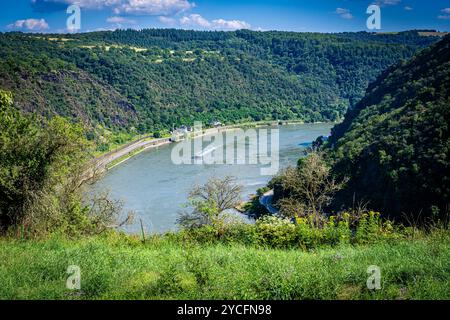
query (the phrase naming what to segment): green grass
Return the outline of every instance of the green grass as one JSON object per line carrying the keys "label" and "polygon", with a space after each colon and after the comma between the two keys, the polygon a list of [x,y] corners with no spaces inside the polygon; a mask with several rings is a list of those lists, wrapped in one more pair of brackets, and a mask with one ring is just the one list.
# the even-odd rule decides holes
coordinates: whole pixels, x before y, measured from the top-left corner
{"label": "green grass", "polygon": [[[0,240],[0,299],[450,299],[450,239],[448,231],[437,231],[431,235],[418,239],[403,240],[393,243],[381,242],[365,246],[355,246],[347,245],[310,251],[295,250],[263,249],[252,246],[216,244],[196,245],[158,237],[152,238],[144,244],[136,237],[117,234],[80,240],[67,240],[57,237],[42,241],[23,241],[6,239]],[[81,292],[74,292],[65,288],[68,265],[78,265],[81,269]],[[381,290],[372,291],[367,289],[367,269],[372,264],[381,268]]]}

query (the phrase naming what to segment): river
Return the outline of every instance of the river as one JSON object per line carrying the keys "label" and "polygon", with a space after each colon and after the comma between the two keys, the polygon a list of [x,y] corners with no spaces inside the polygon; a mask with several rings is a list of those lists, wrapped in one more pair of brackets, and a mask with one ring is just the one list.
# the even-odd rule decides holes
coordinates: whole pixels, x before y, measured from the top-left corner
{"label": "river", "polygon": [[[243,199],[248,198],[249,194],[255,193],[257,189],[267,184],[271,177],[261,175],[261,168],[268,165],[254,164],[232,165],[174,164],[171,157],[172,150],[177,144],[170,144],[143,152],[130,159],[126,162],[110,170],[98,181],[88,189],[88,193],[99,192],[103,190],[109,190],[111,197],[124,201],[124,212],[135,211],[135,223],[124,228],[128,232],[139,232],[139,219],[142,219],[146,232],[151,233],[160,233],[176,229],[176,219],[180,211],[184,210],[189,190],[196,184],[202,184],[212,177],[219,177],[232,176],[237,178],[237,182],[243,186]],[[278,127],[279,131],[279,151],[280,167],[295,165],[297,161],[303,154],[303,150],[320,135],[328,136],[333,124],[298,124]]]}

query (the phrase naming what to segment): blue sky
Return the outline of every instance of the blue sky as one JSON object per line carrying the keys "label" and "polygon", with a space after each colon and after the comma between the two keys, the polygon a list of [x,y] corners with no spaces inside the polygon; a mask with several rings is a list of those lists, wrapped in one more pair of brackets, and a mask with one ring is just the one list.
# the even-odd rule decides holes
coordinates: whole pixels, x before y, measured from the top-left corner
{"label": "blue sky", "polygon": [[201,30],[232,30],[244,28],[256,30],[277,30],[327,32],[358,31],[366,30],[367,8],[370,4],[377,3],[381,8],[381,31],[398,31],[412,29],[436,29],[442,31],[450,31],[450,0],[266,0],[262,1],[250,0],[91,0],[22,0],[6,1],[2,0],[0,14],[0,31],[49,32],[67,32],[66,23],[68,16],[66,9],[71,4],[78,4],[81,9],[81,32],[122,28],[166,28],[170,27]]}

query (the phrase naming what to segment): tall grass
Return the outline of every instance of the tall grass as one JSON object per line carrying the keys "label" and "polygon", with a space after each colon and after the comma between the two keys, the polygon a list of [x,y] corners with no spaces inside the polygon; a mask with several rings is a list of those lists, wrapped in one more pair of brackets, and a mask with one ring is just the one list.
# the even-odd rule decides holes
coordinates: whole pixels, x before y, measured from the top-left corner
{"label": "tall grass", "polygon": [[[240,244],[196,244],[163,237],[152,237],[143,244],[138,237],[116,233],[75,241],[57,237],[42,241],[0,240],[0,299],[7,299],[449,299],[450,277],[450,238],[448,230],[437,230],[428,235],[413,239],[401,239],[394,243],[381,241],[368,245],[341,244],[335,247],[322,248],[306,251],[299,249],[266,249]],[[66,289],[67,269],[68,265],[78,265],[81,269],[81,291],[74,291]],[[371,265],[379,266],[381,271],[381,290],[367,290],[367,268]]]}

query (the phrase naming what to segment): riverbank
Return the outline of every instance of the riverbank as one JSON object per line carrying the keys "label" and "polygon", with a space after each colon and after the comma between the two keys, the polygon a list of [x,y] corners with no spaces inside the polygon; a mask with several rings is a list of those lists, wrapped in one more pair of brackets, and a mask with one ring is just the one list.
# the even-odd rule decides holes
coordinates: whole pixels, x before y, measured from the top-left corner
{"label": "riverbank", "polygon": [[88,163],[87,168],[82,179],[87,181],[95,176],[116,166],[126,161],[136,155],[146,150],[169,144],[171,143],[171,139],[167,138],[155,139],[148,136],[147,137],[141,138],[135,141],[130,142],[116,149],[105,154],[95,158]]}
{"label": "riverbank", "polygon": [[[86,180],[92,177],[96,174],[106,171],[123,163],[140,153],[148,149],[155,148],[172,143],[171,138],[164,138],[156,139],[149,136],[145,136],[127,143],[113,150],[95,158],[89,163],[87,172],[86,173]],[[305,124],[305,122],[298,120],[291,120],[289,121],[268,121],[246,122],[218,127],[204,129],[200,135],[193,136],[192,134],[187,134],[192,138],[196,138],[211,135],[220,132],[242,128],[255,128],[276,126],[283,125],[296,125]]]}

